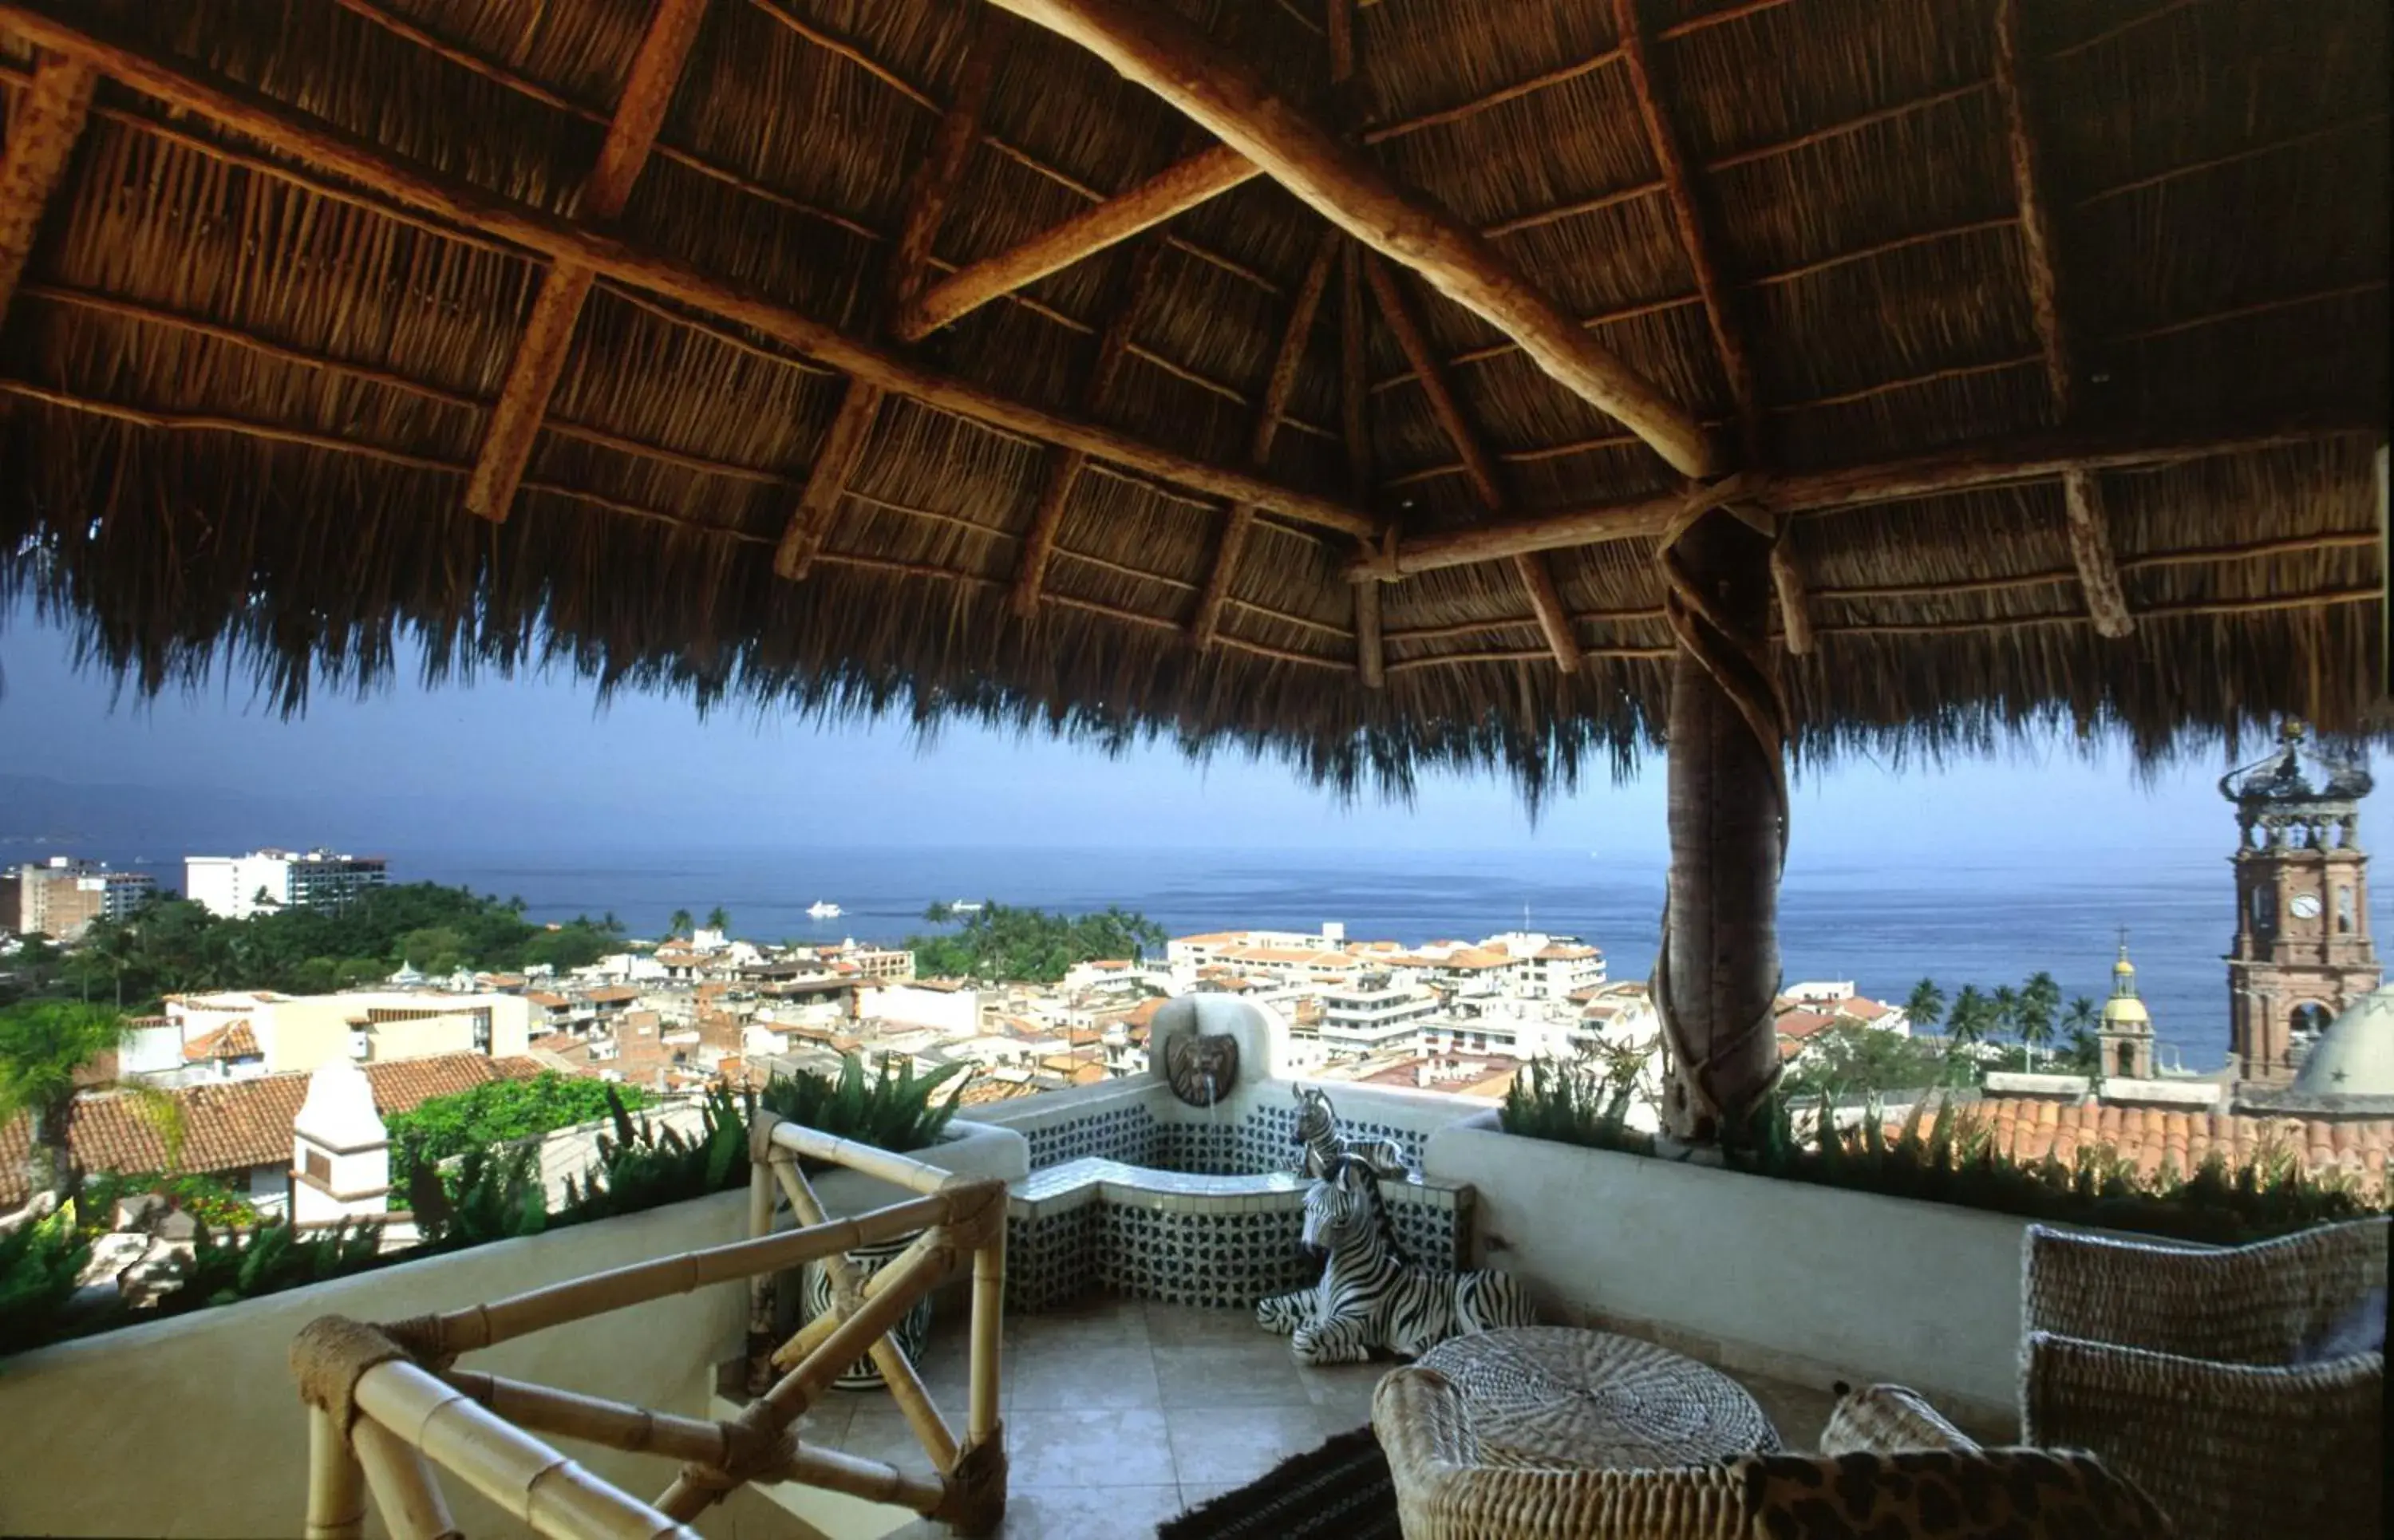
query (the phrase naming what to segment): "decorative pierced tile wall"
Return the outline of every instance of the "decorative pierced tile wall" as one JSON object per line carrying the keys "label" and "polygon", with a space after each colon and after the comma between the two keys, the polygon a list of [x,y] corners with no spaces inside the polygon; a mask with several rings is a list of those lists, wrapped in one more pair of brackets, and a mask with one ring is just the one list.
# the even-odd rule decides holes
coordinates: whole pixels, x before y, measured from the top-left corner
{"label": "decorative pierced tile wall", "polygon": [[[1293,1167],[1297,1152],[1295,1138],[1297,1112],[1293,1103],[1252,1109],[1241,1125],[1239,1152],[1243,1169],[1267,1170]],[[1395,1142],[1416,1172],[1422,1165],[1426,1135],[1367,1120],[1357,1119],[1341,1112],[1338,1117],[1340,1134],[1350,1139],[1388,1139]]]}
{"label": "decorative pierced tile wall", "polygon": [[1032,1313],[1067,1304],[1087,1292],[1095,1283],[1093,1263],[1102,1204],[1092,1190],[1079,1204],[1034,1205],[1017,1200],[1010,1205],[1006,1260],[1006,1307],[1010,1312]]}
{"label": "decorative pierced tile wall", "polygon": [[1282,1204],[1277,1207],[1253,1206],[1220,1213],[1110,1204],[1101,1209],[1096,1262],[1097,1283],[1108,1293],[1169,1303],[1217,1309],[1249,1309],[1264,1296],[1296,1289],[1319,1277],[1319,1265],[1300,1250],[1301,1210]]}
{"label": "decorative pierced tile wall", "polygon": [[1031,1168],[1035,1169],[1093,1155],[1136,1165],[1155,1165],[1151,1156],[1163,1126],[1147,1106],[1134,1104],[1107,1109],[1066,1123],[1023,1130]]}

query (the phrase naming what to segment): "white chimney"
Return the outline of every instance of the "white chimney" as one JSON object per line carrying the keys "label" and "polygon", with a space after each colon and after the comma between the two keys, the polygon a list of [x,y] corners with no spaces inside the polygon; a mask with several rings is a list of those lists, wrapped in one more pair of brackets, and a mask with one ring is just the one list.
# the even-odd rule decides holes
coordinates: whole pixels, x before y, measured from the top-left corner
{"label": "white chimney", "polygon": [[370,1085],[361,1068],[346,1059],[334,1059],[311,1074],[308,1094],[294,1124],[295,1142],[293,1165],[294,1221],[301,1223],[335,1220],[347,1217],[377,1215],[387,1210],[389,1178],[388,1131],[374,1106]]}

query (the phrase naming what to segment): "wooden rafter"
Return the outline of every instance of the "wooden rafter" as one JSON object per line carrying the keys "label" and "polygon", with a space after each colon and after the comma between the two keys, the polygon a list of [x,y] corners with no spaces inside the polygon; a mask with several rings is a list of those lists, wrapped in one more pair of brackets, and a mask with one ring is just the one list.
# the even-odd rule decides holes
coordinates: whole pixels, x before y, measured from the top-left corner
{"label": "wooden rafter", "polygon": [[1167,220],[1260,175],[1259,170],[1235,151],[1217,145],[1177,162],[1134,187],[1002,252],[962,268],[929,287],[898,316],[893,330],[903,340],[915,341],[977,309]]}
{"label": "wooden rafter", "polygon": [[[1998,0],[1995,8],[1995,84],[2005,125],[2007,156],[2014,182],[2031,309],[2059,423],[2068,427],[2076,418],[2075,380],[2059,281],[2058,236],[2052,206],[2045,196],[2040,173],[2038,148],[2030,115],[2018,0]],[[2073,470],[2064,474],[2064,501],[2069,546],[2080,573],[2088,613],[2099,634],[2112,638],[2129,635],[2134,626],[2113,553],[2099,485],[2091,472]]]}
{"label": "wooden rafter", "polygon": [[[1089,456],[1075,449],[1068,448],[1048,454],[1046,474],[1019,560],[1009,606],[1019,619],[1029,620],[1038,613],[1046,573],[1055,553],[1064,511]],[[1135,249],[1120,308],[1100,338],[1085,399],[1093,411],[1111,394],[1153,282],[1164,248],[1160,240],[1149,239]]]}
{"label": "wooden rafter", "polygon": [[1517,341],[1545,373],[1637,432],[1684,475],[1705,476],[1714,470],[1713,446],[1698,422],[1585,332],[1485,238],[1427,200],[1401,189],[1361,146],[1343,140],[1276,94],[1245,60],[1161,7],[1123,0],[994,0],[997,4],[1090,49],[1128,78],[1154,92],[1256,165],[1299,199],[1381,254],[1419,272],[1431,285]]}
{"label": "wooden rafter", "polygon": [[[1720,244],[1699,193],[1696,171],[1673,118],[1640,13],[1640,0],[1612,0],[1620,54],[1657,168],[1662,190],[1691,270],[1716,352],[1729,385],[1743,464],[1759,469],[1765,463],[1764,421],[1750,341],[1719,250]],[[1789,530],[1782,528],[1772,544],[1769,561],[1772,588],[1782,614],[1781,638],[1791,654],[1809,652],[1813,636],[1803,576],[1791,544]]]}
{"label": "wooden rafter", "polygon": [[[925,155],[909,180],[901,225],[885,274],[888,311],[894,314],[911,302],[927,275],[933,245],[955,182],[977,138],[1002,38],[987,13],[976,13],[976,29],[964,59],[957,94],[940,119]],[[786,581],[804,580],[826,540],[849,481],[861,465],[886,391],[860,375],[849,378],[832,424],[809,468],[801,494],[775,550],[775,572]]]}
{"label": "wooden rafter", "polygon": [[[1373,486],[1373,460],[1367,411],[1370,389],[1361,248],[1349,241],[1342,251],[1340,342],[1342,425],[1348,460],[1350,495],[1359,503],[1368,503]],[[1380,586],[1376,583],[1353,584],[1357,669],[1365,688],[1379,689],[1386,680]],[[1351,5],[1351,0],[1330,0],[1334,12]]]}
{"label": "wooden rafter", "polygon": [[558,261],[577,260],[627,289],[759,334],[778,346],[959,417],[1084,453],[1208,495],[1247,501],[1299,522],[1360,539],[1376,537],[1377,522],[1345,503],[1274,484],[1243,468],[1219,466],[947,375],[680,262],[395,156],[383,148],[230,81],[195,72],[186,60],[92,31],[19,0],[0,0],[0,21],[29,42],[80,59],[160,101],[201,116],[386,199],[467,230],[474,239],[494,241]]}
{"label": "wooden rafter", "polygon": [[61,181],[86,124],[99,72],[81,60],[45,54],[36,64],[32,82],[9,123],[5,160],[0,160],[0,317],[5,317],[29,259],[51,196]]}
{"label": "wooden rafter", "polygon": [[[492,415],[464,499],[468,509],[496,522],[507,517],[597,273],[585,264],[561,259],[544,276]],[[604,228],[620,217],[650,153],[704,16],[707,0],[657,0],[594,166],[582,184],[579,217]]]}
{"label": "wooden rafter", "polygon": [[[1325,230],[1299,288],[1278,348],[1250,441],[1249,460],[1259,471],[1268,467],[1282,417],[1296,384],[1298,371],[1333,266],[1343,242],[1335,230]],[[1200,652],[1210,649],[1218,632],[1220,620],[1256,509],[1253,504],[1234,503],[1225,521],[1213,566],[1191,624],[1191,638]]]}
{"label": "wooden rafter", "polygon": [[[1953,446],[1910,459],[1740,479],[1739,499],[1771,515],[1809,514],[1924,498],[1991,487],[2055,480],[2069,473],[2151,468],[2201,459],[2384,432],[2381,425],[2356,418],[2319,420],[2192,436],[2134,433],[2045,435]],[[1655,537],[1689,505],[1690,494],[1677,491],[1402,542],[1349,568],[1350,578],[1391,582],[1426,571],[1509,558],[1519,553]]]}
{"label": "wooden rafter", "polygon": [[[1384,319],[1424,388],[1433,415],[1456,450],[1484,509],[1493,517],[1502,517],[1507,504],[1494,466],[1447,383],[1432,349],[1395,277],[1378,261],[1366,256],[1362,264]],[[1517,552],[1511,559],[1557,665],[1566,672],[1577,672],[1584,659],[1544,552]]]}

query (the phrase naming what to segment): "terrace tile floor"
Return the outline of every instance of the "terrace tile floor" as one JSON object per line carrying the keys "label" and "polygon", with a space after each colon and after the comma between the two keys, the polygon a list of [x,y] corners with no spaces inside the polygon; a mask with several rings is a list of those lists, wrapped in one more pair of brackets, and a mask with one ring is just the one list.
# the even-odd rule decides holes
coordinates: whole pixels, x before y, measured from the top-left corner
{"label": "terrace tile floor", "polygon": [[[1247,1312],[1210,1310],[1099,1296],[1072,1307],[1006,1320],[1002,1395],[1011,1461],[1010,1505],[1002,1535],[1053,1540],[1112,1540],[1143,1534],[1184,1509],[1254,1480],[1285,1458],[1369,1422],[1371,1392],[1389,1362],[1308,1370],[1292,1362],[1285,1340],[1260,1331]],[[830,1392],[801,1424],[800,1437],[927,1473],[928,1463],[885,1391]],[[1830,1389],[1737,1373],[1792,1448],[1812,1447],[1831,1410]],[[954,1427],[961,1424],[966,1403],[966,1340],[962,1322],[941,1319],[920,1365],[928,1390]],[[893,1531],[910,1540],[947,1534],[944,1526],[918,1520]]]}

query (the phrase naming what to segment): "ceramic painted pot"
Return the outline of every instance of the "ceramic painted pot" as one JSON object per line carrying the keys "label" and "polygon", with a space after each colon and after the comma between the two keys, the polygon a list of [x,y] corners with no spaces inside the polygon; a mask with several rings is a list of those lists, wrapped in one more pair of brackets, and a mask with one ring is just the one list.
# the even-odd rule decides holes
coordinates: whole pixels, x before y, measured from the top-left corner
{"label": "ceramic painted pot", "polygon": [[[918,1363],[932,1319],[932,1299],[927,1295],[902,1316],[891,1333],[892,1339],[910,1361]],[[845,1254],[857,1273],[860,1284],[908,1248],[912,1236],[861,1247]],[[833,1292],[830,1276],[819,1262],[809,1262],[803,1270],[801,1301],[805,1319],[809,1320],[830,1307]],[[869,1356],[859,1359],[832,1382],[835,1388],[846,1389],[874,1389],[885,1383]]]}

